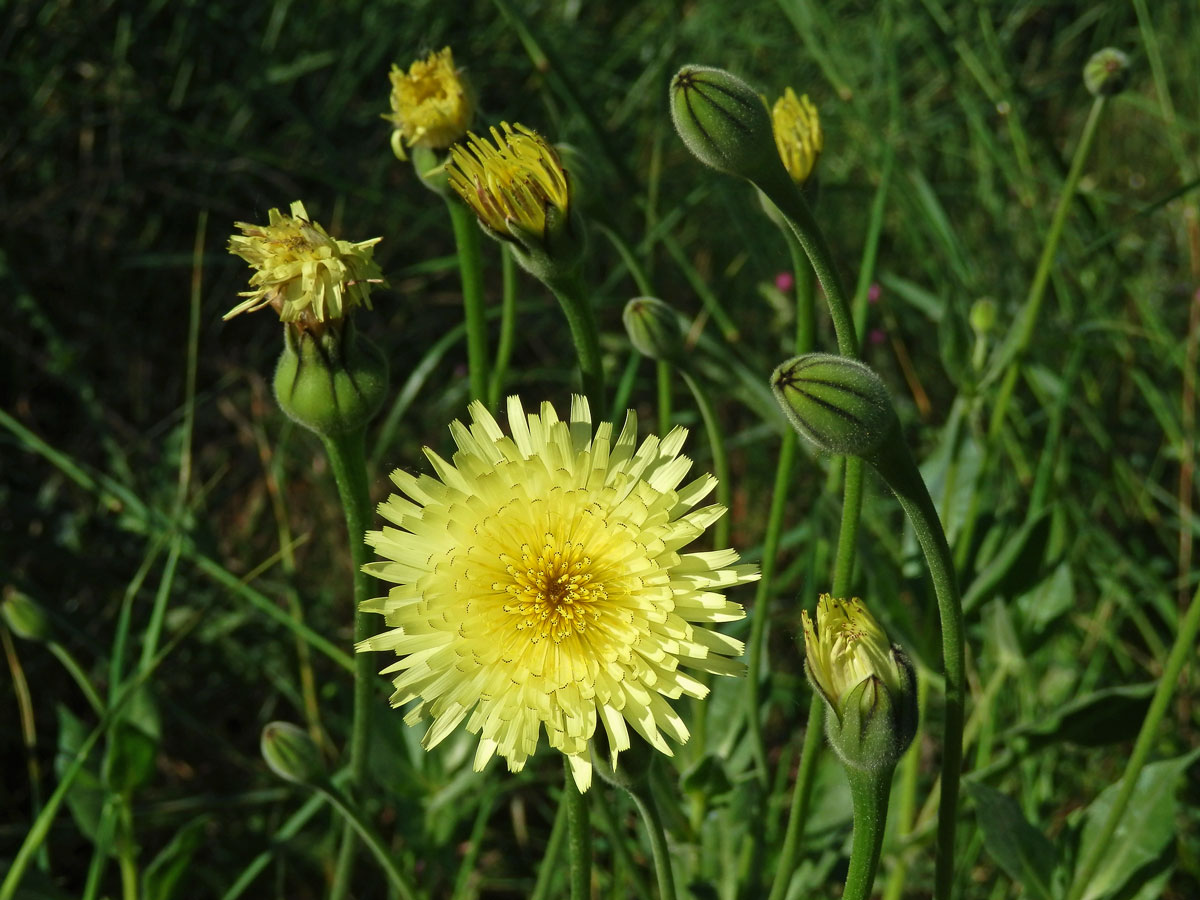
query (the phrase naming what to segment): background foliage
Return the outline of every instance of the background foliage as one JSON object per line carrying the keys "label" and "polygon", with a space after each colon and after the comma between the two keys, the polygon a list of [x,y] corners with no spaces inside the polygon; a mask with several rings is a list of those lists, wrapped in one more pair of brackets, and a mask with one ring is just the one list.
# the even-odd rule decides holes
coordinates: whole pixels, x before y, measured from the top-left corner
{"label": "background foliage", "polygon": [[[464,412],[466,389],[457,273],[445,210],[387,150],[387,67],[449,43],[478,91],[482,122],[520,121],[564,143],[592,226],[589,270],[610,373],[632,371],[631,404],[654,422],[653,367],[634,361],[618,319],[635,287],[610,235],[633,248],[659,296],[698,318],[696,359],[711,381],[733,467],[733,545],[757,560],[782,422],[765,388],[766,376],[788,353],[790,307],[774,278],[789,267],[787,248],[745,185],[701,169],[677,141],[666,113],[666,82],[685,61],[729,67],[774,97],[790,84],[818,103],[826,135],[817,212],[847,280],[868,303],[865,357],[890,383],[957,553],[973,658],[961,884],[967,896],[1016,896],[1029,860],[1003,839],[1030,828],[1034,870],[1047,872],[1087,841],[1088,806],[1118,778],[1183,607],[1195,588],[1195,386],[1200,305],[1200,221],[1197,216],[1200,14],[1193,4],[857,2],[519,3],[524,29],[492,2],[201,3],[15,2],[1,16],[0,285],[9,309],[0,337],[0,583],[50,611],[59,643],[106,696],[145,651],[173,644],[106,756],[55,822],[29,896],[79,896],[104,844],[104,787],[124,765],[142,866],[164,860],[149,888],[183,897],[225,896],[255,857],[271,853],[253,895],[320,896],[332,830],[325,810],[287,841],[271,838],[306,798],[269,776],[257,752],[261,725],[314,710],[333,751],[349,728],[349,673],[278,619],[298,621],[349,653],[349,563],[338,499],[315,442],[286,423],[268,393],[278,328],[268,315],[221,322],[247,272],[223,247],[234,220],[255,222],[299,197],[330,232],[354,240],[383,234],[376,256],[391,283],[360,323],[391,359],[397,400],[371,435],[376,498],[391,467],[420,468],[419,446],[446,446],[446,422]],[[553,833],[559,761],[547,753],[519,777],[471,774],[469,739],[429,754],[380,700],[372,769],[381,789],[370,812],[433,895],[528,896]],[[826,585],[838,506],[824,487],[831,461],[804,457],[796,472],[772,607],[764,718],[773,765],[765,833],[779,836],[808,696],[797,647],[799,613]],[[708,704],[709,739],[684,749],[662,780],[686,798],[670,828],[695,897],[753,895],[743,813],[754,800],[738,685]],[[98,719],[51,647],[4,634],[0,859],[13,856],[66,757]],[[1185,898],[1200,891],[1195,665],[1154,751],[1164,762],[1112,860],[1105,896]],[[1106,44],[1132,55],[1131,87],[1110,104],[1069,220],[1008,425],[989,449],[986,424],[996,385],[980,384],[973,354],[993,351],[1021,309],[1090,100],[1079,77],[1085,60]],[[936,621],[917,552],[892,502],[873,484],[867,497],[856,586],[924,667],[938,668]],[[573,368],[561,315],[538,283],[522,279],[519,341],[508,389],[564,406]],[[837,767],[824,766],[795,895],[836,896],[850,816]],[[627,804],[612,799],[600,824],[602,886],[621,897],[650,881]],[[929,883],[928,830],[920,817],[912,840],[889,839],[880,886],[904,863],[911,897]],[[710,460],[695,411],[681,386],[675,410],[701,467]],[[936,734],[917,746],[918,801],[930,790]],[[996,329],[973,333],[967,314],[979,298],[995,301]],[[487,245],[489,292],[499,293],[499,252]],[[361,896],[383,895],[364,865]],[[193,861],[181,888],[169,866]],[[97,884],[116,890],[115,866]]]}

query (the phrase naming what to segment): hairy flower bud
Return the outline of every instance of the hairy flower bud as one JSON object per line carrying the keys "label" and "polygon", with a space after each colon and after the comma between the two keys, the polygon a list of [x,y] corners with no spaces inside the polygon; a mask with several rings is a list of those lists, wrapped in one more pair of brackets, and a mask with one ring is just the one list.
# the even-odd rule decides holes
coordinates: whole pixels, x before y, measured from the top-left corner
{"label": "hairy flower bud", "polygon": [[275,775],[289,782],[310,785],[325,778],[325,768],[319,749],[306,731],[292,723],[273,721],[264,726],[260,741],[260,750],[264,760]]}
{"label": "hairy flower bud", "polygon": [[833,747],[845,764],[860,769],[882,769],[894,766],[914,737],[918,717],[913,666],[899,646],[892,645],[860,599],[840,600],[823,593],[818,602],[815,627],[806,610],[803,614],[807,676],[828,705],[826,730]]}
{"label": "hairy flower bud", "polygon": [[53,627],[43,607],[29,596],[11,588],[0,605],[0,616],[11,631],[21,639],[36,642],[42,642],[52,639],[54,631]]}
{"label": "hairy flower bud", "polygon": [[1109,47],[1096,52],[1085,65],[1083,73],[1084,82],[1087,89],[1093,96],[1111,96],[1121,92],[1128,82],[1130,63],[1128,56],[1119,50]]}
{"label": "hairy flower bud", "polygon": [[631,300],[626,304],[623,314],[623,322],[631,342],[640,353],[656,360],[676,361],[680,358],[683,348],[683,331],[679,315],[666,302],[650,297],[639,297]]}
{"label": "hairy flower bud", "polygon": [[846,357],[815,353],[791,359],[780,365],[771,376],[771,388],[784,412],[798,432],[820,450],[834,454],[870,457],[900,425],[887,390],[877,374],[863,363]]}
{"label": "hairy flower bud", "polygon": [[284,412],[296,422],[324,436],[343,433],[365,426],[378,411],[386,396],[388,384],[388,366],[385,358],[375,345],[357,332],[351,319],[341,323],[333,323],[319,334],[285,326],[285,347],[277,365],[274,380],[276,398]]}
{"label": "hairy flower bud", "polygon": [[762,96],[739,78],[721,69],[691,65],[681,69],[672,80],[670,90],[670,108],[676,129],[691,152],[702,162],[721,171],[759,183],[779,184],[781,180],[790,181],[776,146],[771,115]]}

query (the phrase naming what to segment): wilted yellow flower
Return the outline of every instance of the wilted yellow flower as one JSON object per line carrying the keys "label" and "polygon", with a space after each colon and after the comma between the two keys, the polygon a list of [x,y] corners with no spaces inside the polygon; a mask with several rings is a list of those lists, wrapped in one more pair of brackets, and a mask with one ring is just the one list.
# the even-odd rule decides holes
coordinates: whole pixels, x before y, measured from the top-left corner
{"label": "wilted yellow flower", "polygon": [[772,116],[776,146],[787,171],[795,183],[802,186],[810,176],[815,167],[823,148],[823,140],[818,111],[806,94],[798,98],[792,88],[787,87],[783,96],[776,101],[772,109]]}
{"label": "wilted yellow flower", "polygon": [[456,70],[450,48],[446,47],[414,62],[407,73],[394,64],[389,74],[392,87],[390,98],[392,113],[382,116],[396,126],[391,139],[394,154],[401,160],[406,159],[405,148],[417,146],[443,150],[466,134],[473,114],[473,104],[469,90],[460,70]]}
{"label": "wilted yellow flower", "polygon": [[638,447],[632,411],[615,441],[610,422],[593,429],[586,399],[574,397],[569,422],[560,421],[549,403],[527,416],[518,397],[508,398],[508,437],[480,402],[470,405],[471,424],[452,423],[451,432],[458,449],[449,463],[427,448],[436,477],[395,470],[391,477],[406,497],[395,493],[379,506],[380,515],[396,526],[368,533],[367,540],[382,558],[363,570],[395,585],[387,596],[363,603],[362,609],[384,615],[391,629],[360,643],[355,649],[393,651],[401,658],[384,672],[396,672],[394,706],[421,699],[405,721],[433,720],[423,744],[432,749],[461,723],[481,737],[474,760],[477,771],[496,753],[518,772],[536,748],[543,725],[550,745],[566,755],[580,791],[591,783],[590,739],[601,722],[614,756],[630,747],[629,724],[657,750],[672,755],[663,733],[682,744],[690,733],[665,698],[705,697],[708,688],[685,669],[740,675],[742,643],[709,628],[710,624],[742,618],[743,610],[719,591],[758,578],[752,566],[737,566],[734,550],[679,553],[726,511],[717,504],[693,509],[717,482],[708,474],[679,487],[692,462],[680,453],[687,431],[678,427],[662,440],[650,435]]}
{"label": "wilted yellow flower", "polygon": [[472,133],[465,143],[451,147],[451,161],[446,165],[450,185],[472,209],[483,223],[500,237],[512,237],[514,228],[523,234],[539,240],[547,237],[547,232],[564,226],[569,213],[570,189],[566,173],[556,150],[537,133],[519,124],[512,126],[505,122],[501,125],[503,133],[494,127],[490,129],[494,144]]}
{"label": "wilted yellow flower", "polygon": [[269,224],[264,226],[241,222],[234,224],[244,233],[230,236],[228,250],[248,262],[256,271],[249,281],[253,290],[238,294],[246,299],[224,315],[224,319],[269,306],[274,307],[283,322],[297,322],[306,327],[344,317],[351,310],[360,305],[370,308],[371,285],[383,282],[380,270],[373,260],[373,248],[382,238],[354,243],[331,238],[319,224],[311,221],[301,201],[294,201],[287,216],[274,208],[269,211]]}
{"label": "wilted yellow flower", "polygon": [[875,707],[876,678],[891,694],[899,695],[904,680],[887,637],[860,599],[836,599],[823,593],[818,600],[816,628],[805,610],[802,615],[808,671],[814,683],[840,717],[852,692],[866,680],[873,679],[862,694],[860,705],[865,713]]}

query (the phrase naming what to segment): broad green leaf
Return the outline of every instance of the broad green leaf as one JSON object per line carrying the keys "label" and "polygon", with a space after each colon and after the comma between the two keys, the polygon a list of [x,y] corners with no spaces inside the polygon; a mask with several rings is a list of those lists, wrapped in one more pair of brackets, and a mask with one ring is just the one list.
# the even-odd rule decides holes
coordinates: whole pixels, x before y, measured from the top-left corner
{"label": "broad green leaf", "polygon": [[1028,631],[1034,634],[1040,634],[1051,621],[1070,610],[1075,603],[1075,590],[1069,565],[1065,562],[1058,565],[1050,576],[1017,599],[1017,605]]}
{"label": "broad green leaf", "polygon": [[1048,509],[1022,525],[1008,540],[1003,547],[976,577],[964,593],[962,605],[965,613],[970,611],[997,591],[1002,591],[1010,596],[1031,587],[1032,576],[1040,571],[1051,520]]}
{"label": "broad green leaf", "polygon": [[963,782],[976,806],[977,820],[981,829],[985,847],[995,861],[1014,881],[1023,886],[1030,896],[1051,900],[1053,896],[1053,877],[1057,862],[1056,849],[1044,835],[1027,821],[1017,803],[984,783],[969,779]]}
{"label": "broad green leaf", "polygon": [[[1099,900],[1121,889],[1132,876],[1158,856],[1176,835],[1176,793],[1182,774],[1200,755],[1200,747],[1192,752],[1176,758],[1147,765],[1141,772],[1129,803],[1109,843],[1104,849],[1100,863],[1087,885],[1082,900]],[[1119,781],[1101,792],[1086,810],[1078,860],[1089,860],[1121,786]]]}
{"label": "broad green leaf", "polygon": [[1031,724],[1020,726],[1009,733],[1009,737],[1027,736],[1030,751],[1051,744],[1063,742],[1086,746],[1104,746],[1130,739],[1136,734],[1157,685],[1156,681],[1120,686],[1092,692],[1058,708],[1047,710]]}
{"label": "broad green leaf", "polygon": [[[108,794],[98,774],[96,765],[89,761],[79,772],[66,795],[66,804],[78,828],[92,843],[96,841],[102,813]],[[90,730],[63,705],[59,704],[56,709],[59,726],[57,750],[54,767],[56,775],[61,778],[72,763],[80,746],[88,736]]]}
{"label": "broad green leaf", "polygon": [[197,849],[202,845],[209,816],[201,816],[187,823],[155,857],[144,871],[142,897],[146,900],[171,900],[181,878],[186,872]]}
{"label": "broad green leaf", "polygon": [[110,734],[104,769],[105,780],[113,792],[124,794],[131,792],[145,784],[153,775],[161,731],[157,711],[150,690],[144,687],[136,691],[125,712],[116,723]]}

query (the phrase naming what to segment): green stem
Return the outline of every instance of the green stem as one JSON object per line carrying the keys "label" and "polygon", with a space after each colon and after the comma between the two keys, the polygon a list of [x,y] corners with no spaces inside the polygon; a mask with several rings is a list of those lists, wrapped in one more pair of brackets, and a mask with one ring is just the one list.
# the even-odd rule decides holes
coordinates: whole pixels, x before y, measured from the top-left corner
{"label": "green stem", "polygon": [[399,868],[382,841],[354,806],[349,803],[345,796],[330,783],[314,786],[329,802],[346,821],[346,825],[354,831],[368,848],[385,873],[392,887],[402,900],[416,900],[416,892],[406,876]]}
{"label": "green stem", "polygon": [[989,437],[994,441],[1002,426],[1007,408],[1020,368],[1018,359],[1028,346],[1034,334],[1049,278],[1067,216],[1105,108],[1107,98],[1101,94],[1094,100],[1059,196],[1040,258],[1015,331],[1000,351],[993,373],[1005,368],[1004,376],[989,423]]}
{"label": "green stem", "polygon": [[660,436],[664,436],[669,432],[672,414],[672,378],[673,370],[671,364],[664,360],[657,360],[656,365],[658,432]]}
{"label": "green stem", "polygon": [[547,285],[556,296],[567,319],[575,346],[582,377],[583,390],[595,415],[603,415],[605,391],[601,354],[596,324],[590,300],[585,291],[577,269],[559,274],[547,280]]}
{"label": "green stem", "polygon": [[849,299],[837,274],[831,251],[813,216],[808,204],[800,191],[780,168],[781,179],[778,183],[763,181],[754,183],[777,207],[803,248],[825,293],[836,333],[840,355],[856,358],[858,354],[858,344]]}
{"label": "green stem", "polygon": [[489,408],[496,411],[499,407],[508,366],[515,340],[517,281],[517,265],[511,252],[505,246],[502,253],[502,292],[500,328],[495,361],[491,371],[489,387]]}
{"label": "green stem", "polygon": [[568,827],[570,900],[590,900],[591,867],[591,839],[587,798],[578,790],[573,777],[569,761],[564,755],[565,782],[564,787],[564,801],[567,805],[567,817]]}
{"label": "green stem", "polygon": [[136,862],[136,847],[133,831],[132,812],[128,795],[121,795],[118,805],[118,836],[116,842],[119,868],[121,879],[123,900],[138,900],[139,895],[138,880],[138,870]]}
{"label": "green stem", "polygon": [[961,764],[965,697],[964,637],[961,605],[951,553],[931,498],[908,448],[899,435],[870,461],[895,494],[911,523],[926,560],[938,603],[942,634],[945,701],[943,750],[942,755],[934,897],[938,900],[948,900],[953,883],[955,833]]}
{"label": "green stem", "polygon": [[676,900],[677,895],[675,887],[670,854],[661,817],[647,782],[641,789],[628,791],[643,821],[650,841],[660,900]]}
{"label": "green stem", "polygon": [[808,718],[797,776],[793,791],[788,823],[777,864],[776,872],[768,900],[785,900],[793,873],[795,860],[808,816],[808,811],[823,737],[822,718],[824,701],[814,690],[811,697]]}
{"label": "green stem", "polygon": [[555,874],[558,870],[558,862],[564,837],[567,830],[566,824],[568,803],[565,789],[558,807],[544,854],[539,865],[537,878],[528,900],[547,900]]}
{"label": "green stem", "polygon": [[716,500],[727,512],[714,525],[714,546],[720,550],[729,546],[732,490],[728,459],[724,444],[724,438],[714,409],[707,393],[696,379],[686,369],[680,368],[679,371],[691,391],[704,423],[712,455],[713,473],[717,477]]}
{"label": "green stem", "polygon": [[447,196],[446,200],[453,227],[460,270],[467,336],[468,364],[471,399],[489,402],[486,317],[482,273],[482,257],[480,249],[480,231],[476,215],[455,197]]}
{"label": "green stem", "polygon": [[92,710],[100,717],[104,714],[106,706],[85,672],[69,651],[62,645],[56,641],[47,641],[47,647],[60,662],[80,689]]}
{"label": "green stem", "polygon": [[761,679],[771,592],[788,493],[797,447],[797,434],[790,426],[783,437],[777,460],[777,467],[760,563],[760,579],[756,587],[752,610],[751,630],[748,651],[747,703],[746,708],[753,752],[760,783],[765,790],[769,777],[769,772],[761,716]]}
{"label": "green stem", "polygon": [[[911,745],[900,763],[901,770],[897,816],[897,837],[900,841],[908,837],[913,829],[916,811],[916,799],[921,760],[922,730],[929,686],[929,679],[920,674],[917,679],[917,700],[919,713],[917,721],[917,730]],[[904,888],[908,865],[905,854],[898,854],[890,874],[884,892],[884,900],[900,900]]]}
{"label": "green stem", "polygon": [[1186,663],[1195,658],[1197,638],[1200,627],[1200,587],[1192,596],[1190,604],[1179,625],[1178,632],[1124,772],[1119,792],[1109,811],[1093,849],[1077,870],[1067,896],[1068,900],[1080,900],[1106,852],[1137,785],[1138,777],[1147,760],[1157,738],[1157,730],[1178,684],[1180,675]]}
{"label": "green stem", "polygon": [[889,795],[894,766],[887,766],[882,769],[865,770],[846,765],[845,770],[850,787],[854,818],[852,850],[842,900],[867,900],[871,894],[886,826]]}
{"label": "green stem", "polygon": [[[371,636],[370,619],[359,607],[371,594],[371,579],[361,569],[371,559],[364,535],[371,511],[364,447],[364,430],[360,428],[346,433],[322,436],[344,511],[353,570],[354,638],[356,643]],[[369,715],[372,696],[373,662],[367,654],[356,654],[354,660],[353,716],[349,747],[350,787],[363,797],[367,760]],[[348,894],[353,868],[355,844],[353,825],[347,822],[344,830],[331,893],[332,900],[343,900]]]}
{"label": "green stem", "polygon": [[845,598],[851,589],[856,547],[856,539],[861,511],[863,475],[863,462],[862,458],[847,456],[845,460],[845,468],[843,490],[843,505],[831,592],[835,598]]}

